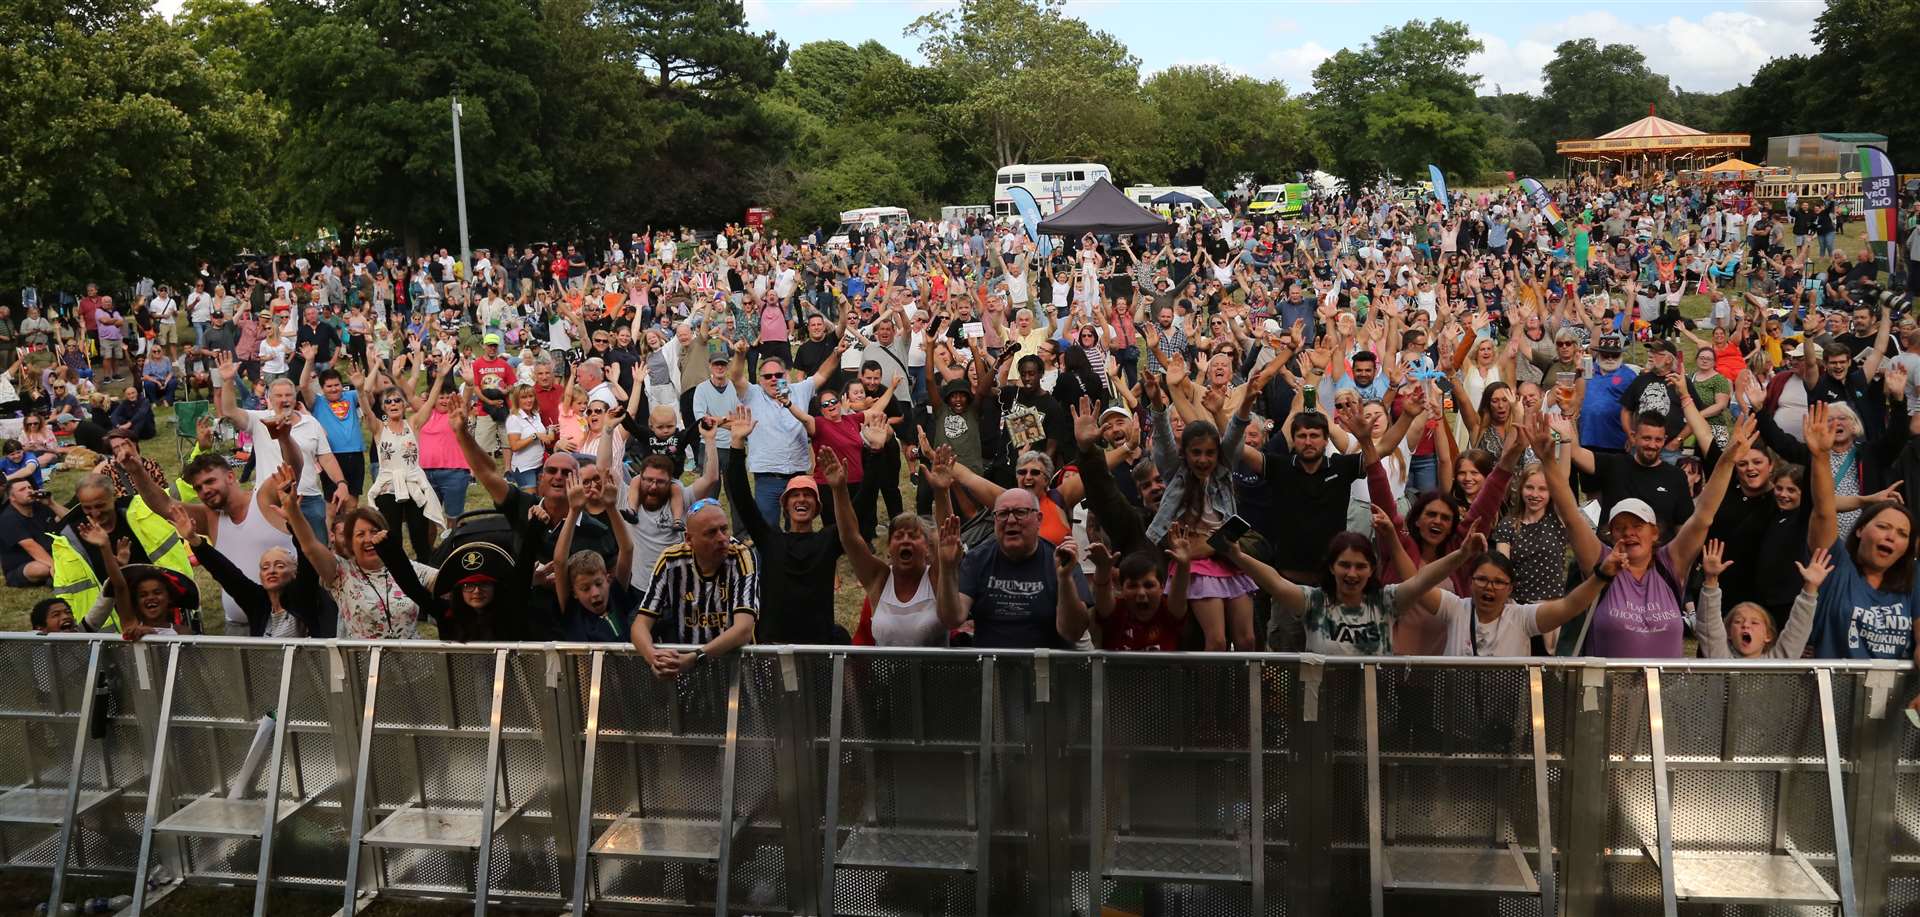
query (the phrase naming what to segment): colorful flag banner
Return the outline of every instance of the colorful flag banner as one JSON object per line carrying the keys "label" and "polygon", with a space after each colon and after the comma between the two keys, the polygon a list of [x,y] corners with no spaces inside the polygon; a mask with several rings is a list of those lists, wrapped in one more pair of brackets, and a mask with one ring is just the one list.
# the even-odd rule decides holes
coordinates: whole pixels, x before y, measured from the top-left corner
{"label": "colorful flag banner", "polygon": [[1862,210],[1869,242],[1889,242],[1895,239],[1895,221],[1897,209],[1896,173],[1885,151],[1877,147],[1863,145],[1858,148],[1861,178]]}
{"label": "colorful flag banner", "polygon": [[1552,197],[1542,184],[1535,179],[1529,177],[1520,179],[1520,183],[1530,202],[1549,222],[1557,236],[1564,239],[1568,234],[1568,228]]}

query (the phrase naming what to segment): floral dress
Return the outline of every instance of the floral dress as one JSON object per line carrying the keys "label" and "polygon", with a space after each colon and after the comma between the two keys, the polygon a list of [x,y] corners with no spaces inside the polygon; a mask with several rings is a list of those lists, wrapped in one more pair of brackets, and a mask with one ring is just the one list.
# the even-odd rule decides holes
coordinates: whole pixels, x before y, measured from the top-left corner
{"label": "floral dress", "polygon": [[[327,586],[339,610],[337,634],[343,639],[416,639],[420,611],[416,603],[406,596],[393,575],[383,567],[368,572],[355,562],[337,554],[335,560],[340,572],[337,581]],[[433,567],[413,562],[414,571],[422,583],[430,585],[437,572]]]}

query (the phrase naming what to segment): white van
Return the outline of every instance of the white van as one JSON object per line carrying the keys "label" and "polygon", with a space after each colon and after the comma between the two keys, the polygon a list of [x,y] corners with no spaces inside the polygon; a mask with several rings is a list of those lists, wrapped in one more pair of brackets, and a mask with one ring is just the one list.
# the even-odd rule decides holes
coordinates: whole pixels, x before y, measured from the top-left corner
{"label": "white van", "polygon": [[1151,207],[1154,199],[1170,192],[1178,192],[1183,193],[1200,201],[1199,208],[1214,213],[1223,214],[1229,211],[1211,192],[1200,186],[1130,186],[1123,190],[1128,198],[1144,207]]}
{"label": "white van", "polygon": [[841,213],[841,224],[826,242],[828,247],[848,247],[851,238],[884,225],[910,222],[910,215],[904,207],[878,206],[845,211]]}

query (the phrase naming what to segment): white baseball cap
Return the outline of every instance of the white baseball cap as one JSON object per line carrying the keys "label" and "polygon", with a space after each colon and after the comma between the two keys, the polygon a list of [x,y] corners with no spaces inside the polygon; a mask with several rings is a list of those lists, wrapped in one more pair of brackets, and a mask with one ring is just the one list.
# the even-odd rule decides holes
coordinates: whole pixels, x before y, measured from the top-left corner
{"label": "white baseball cap", "polygon": [[1636,517],[1645,522],[1657,524],[1658,520],[1651,506],[1643,500],[1636,498],[1628,498],[1619,501],[1613,505],[1608,515],[1607,521],[1609,526],[1616,519],[1623,515],[1630,515]]}

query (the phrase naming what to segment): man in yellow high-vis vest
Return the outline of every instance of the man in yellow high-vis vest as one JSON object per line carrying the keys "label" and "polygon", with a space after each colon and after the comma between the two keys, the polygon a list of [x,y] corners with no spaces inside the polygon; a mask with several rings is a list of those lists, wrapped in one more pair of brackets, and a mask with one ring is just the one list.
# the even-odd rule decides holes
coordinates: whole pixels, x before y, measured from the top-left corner
{"label": "man in yellow high-vis vest", "polygon": [[[59,535],[54,539],[51,552],[53,561],[52,594],[66,601],[77,615],[84,616],[101,595],[105,574],[97,549],[85,542],[74,528],[81,520],[90,520],[106,530],[116,548],[124,543],[129,554],[126,563],[152,563],[192,577],[189,548],[181,540],[171,522],[148,507],[144,500],[136,496],[124,509],[115,504],[112,480],[104,475],[90,475],[82,480],[75,491],[76,506],[63,519]],[[118,613],[108,612],[105,629],[119,630]]]}

